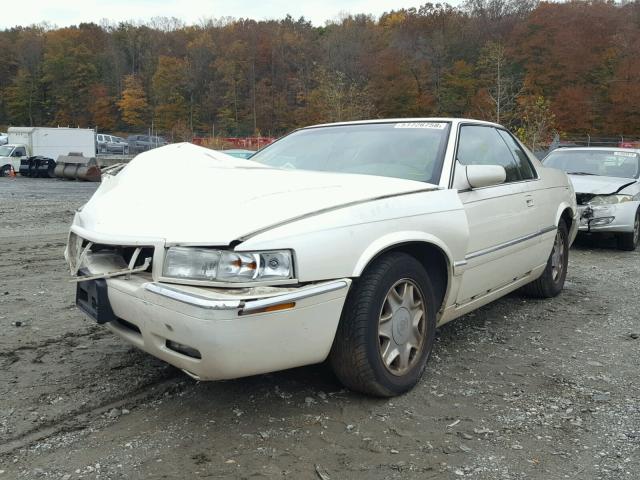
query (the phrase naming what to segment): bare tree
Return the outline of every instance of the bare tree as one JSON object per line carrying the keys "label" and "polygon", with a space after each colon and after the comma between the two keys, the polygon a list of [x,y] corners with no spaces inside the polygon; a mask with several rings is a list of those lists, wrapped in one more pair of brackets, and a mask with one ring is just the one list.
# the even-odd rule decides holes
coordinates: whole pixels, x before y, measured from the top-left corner
{"label": "bare tree", "polygon": [[505,49],[502,43],[489,41],[484,47],[478,62],[478,68],[486,85],[486,90],[492,106],[492,112],[490,112],[490,116],[495,122],[509,124],[511,120],[516,104],[516,100],[522,90],[521,84],[513,72],[513,69],[505,54]]}

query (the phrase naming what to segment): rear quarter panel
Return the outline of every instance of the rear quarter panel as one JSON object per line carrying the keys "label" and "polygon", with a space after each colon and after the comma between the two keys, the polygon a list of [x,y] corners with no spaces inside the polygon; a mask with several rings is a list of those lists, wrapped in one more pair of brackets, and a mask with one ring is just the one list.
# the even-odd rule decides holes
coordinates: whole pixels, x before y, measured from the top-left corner
{"label": "rear quarter panel", "polygon": [[[545,224],[550,226],[553,225],[557,226],[564,211],[568,209],[571,211],[571,215],[574,219],[573,223],[577,223],[577,214],[578,212],[575,192],[571,183],[567,175],[561,170],[545,167],[540,164],[536,166],[539,176],[542,181],[543,195],[541,195],[542,200],[546,217]],[[575,231],[570,239],[572,243],[575,236]]]}

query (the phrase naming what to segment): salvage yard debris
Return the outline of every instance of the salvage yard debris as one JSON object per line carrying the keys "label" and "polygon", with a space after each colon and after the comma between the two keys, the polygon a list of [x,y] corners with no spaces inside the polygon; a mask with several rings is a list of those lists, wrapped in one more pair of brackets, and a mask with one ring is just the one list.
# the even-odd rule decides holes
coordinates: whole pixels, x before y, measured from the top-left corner
{"label": "salvage yard debris", "polygon": [[55,177],[73,180],[80,180],[94,182],[99,182],[101,178],[101,172],[95,157],[86,158],[81,152],[72,152],[67,155],[62,155],[58,157],[55,169]]}

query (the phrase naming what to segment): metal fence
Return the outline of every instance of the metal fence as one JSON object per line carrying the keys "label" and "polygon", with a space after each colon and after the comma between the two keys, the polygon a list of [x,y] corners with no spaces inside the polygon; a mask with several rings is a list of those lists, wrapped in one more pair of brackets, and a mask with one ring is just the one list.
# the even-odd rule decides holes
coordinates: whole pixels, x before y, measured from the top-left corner
{"label": "metal fence", "polygon": [[546,145],[536,145],[534,152],[538,158],[543,158],[551,151],[559,147],[601,147],[624,148],[633,148],[640,149],[640,137],[634,136],[625,136],[621,135],[615,136],[592,136],[588,134],[584,135],[578,134],[568,134],[561,137],[557,133],[552,141]]}
{"label": "metal fence", "polygon": [[587,134],[585,135],[563,135],[562,137],[556,136],[550,146],[574,146],[609,147],[632,148],[640,148],[640,137],[628,136],[621,135],[617,136],[591,136]]}

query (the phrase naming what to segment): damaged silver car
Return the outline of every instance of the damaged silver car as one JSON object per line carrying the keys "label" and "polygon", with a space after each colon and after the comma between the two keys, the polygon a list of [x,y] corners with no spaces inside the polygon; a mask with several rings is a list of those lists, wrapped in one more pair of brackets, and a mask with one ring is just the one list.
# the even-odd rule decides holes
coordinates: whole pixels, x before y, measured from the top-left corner
{"label": "damaged silver car", "polygon": [[620,249],[632,251],[638,246],[640,234],[640,150],[617,148],[583,147],[585,148],[561,148],[553,151],[543,160],[544,166],[561,169],[568,173],[575,189],[580,212],[580,220],[579,231],[593,234],[608,233],[615,235]]}

